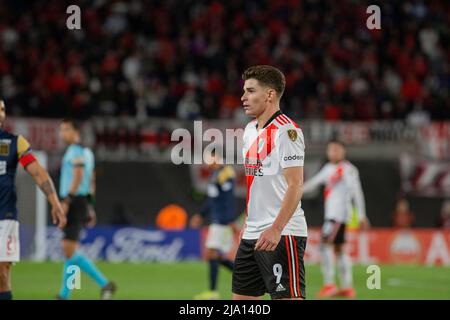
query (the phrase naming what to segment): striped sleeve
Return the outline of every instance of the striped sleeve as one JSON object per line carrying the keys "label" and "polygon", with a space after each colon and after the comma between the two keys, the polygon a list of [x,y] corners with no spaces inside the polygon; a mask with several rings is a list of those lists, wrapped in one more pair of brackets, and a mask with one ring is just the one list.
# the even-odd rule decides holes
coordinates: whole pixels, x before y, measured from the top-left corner
{"label": "striped sleeve", "polygon": [[21,135],[19,135],[17,139],[17,154],[20,164],[25,168],[30,164],[36,160],[35,156],[33,155],[31,147],[28,141]]}

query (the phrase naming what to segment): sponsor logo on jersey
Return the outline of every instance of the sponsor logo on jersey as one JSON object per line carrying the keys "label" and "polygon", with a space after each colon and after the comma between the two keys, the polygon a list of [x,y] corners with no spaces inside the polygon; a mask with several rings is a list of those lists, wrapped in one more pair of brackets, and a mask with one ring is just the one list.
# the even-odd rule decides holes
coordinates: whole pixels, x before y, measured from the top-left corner
{"label": "sponsor logo on jersey", "polygon": [[301,160],[303,160],[303,156],[298,155],[295,155],[291,156],[286,156],[282,159],[285,161]]}
{"label": "sponsor logo on jersey", "polygon": [[262,165],[262,163],[260,159],[258,159],[250,158],[246,157],[244,167],[246,176],[263,176]]}
{"label": "sponsor logo on jersey", "polygon": [[297,138],[297,131],[293,129],[288,129],[290,130],[287,130],[288,135],[291,141],[295,142]]}

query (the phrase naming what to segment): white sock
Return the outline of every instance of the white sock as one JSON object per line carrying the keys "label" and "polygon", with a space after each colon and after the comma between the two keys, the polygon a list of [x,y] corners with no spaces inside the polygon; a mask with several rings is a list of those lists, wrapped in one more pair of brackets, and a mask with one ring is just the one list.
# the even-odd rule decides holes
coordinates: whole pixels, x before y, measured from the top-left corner
{"label": "white sock", "polygon": [[322,243],[321,250],[321,254],[322,252],[321,258],[322,264],[321,262],[321,267],[325,285],[329,284],[333,284],[336,282],[334,281],[335,275],[335,267],[334,254],[333,247],[330,245],[323,245]]}
{"label": "white sock", "polygon": [[352,271],[352,263],[351,259],[345,252],[341,252],[337,257],[338,272],[340,283],[340,287],[344,289],[352,288],[353,284]]}

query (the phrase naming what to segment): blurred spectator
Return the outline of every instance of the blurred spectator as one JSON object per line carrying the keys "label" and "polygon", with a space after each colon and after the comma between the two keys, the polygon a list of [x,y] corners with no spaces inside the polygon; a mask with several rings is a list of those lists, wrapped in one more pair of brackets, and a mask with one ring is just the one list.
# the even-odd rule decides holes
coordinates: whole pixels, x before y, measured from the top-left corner
{"label": "blurred spectator", "polygon": [[450,200],[445,200],[442,205],[440,216],[440,221],[439,219],[438,227],[446,229],[450,229]]}
{"label": "blurred spectator", "polygon": [[179,119],[190,120],[194,120],[200,117],[200,107],[196,100],[196,95],[194,91],[190,90],[191,91],[187,91],[183,97],[179,102],[177,106],[177,116]]}
{"label": "blurred spectator", "polygon": [[401,90],[402,95],[403,99],[407,102],[415,102],[419,100],[422,96],[422,85],[415,75],[413,73],[409,73],[403,83]]}
{"label": "blurred spectator", "polygon": [[414,215],[411,211],[409,206],[409,202],[405,199],[403,198],[398,200],[396,206],[395,210],[393,214],[393,227],[398,228],[408,228],[412,227],[413,224],[415,219]]}
{"label": "blurred spectator", "polygon": [[68,1],[38,0],[22,5],[15,5],[14,1],[2,0],[0,7],[0,94],[15,115],[47,117],[73,116],[78,117],[129,115],[144,118],[149,116],[180,117],[184,119],[233,117],[240,106],[241,74],[249,65],[270,64],[277,66],[286,73],[286,93],[282,101],[284,112],[296,117],[325,119],[329,121],[347,120],[404,119],[411,113],[417,118],[416,104],[421,104],[431,120],[450,119],[450,91],[448,15],[450,8],[448,1],[440,0],[429,2],[409,0],[379,3],[383,15],[381,32],[368,30],[366,26],[368,0],[358,1],[347,0],[265,1],[170,0],[164,1],[103,1],[81,0],[76,3],[82,8],[82,30],[68,30],[62,21]]}
{"label": "blurred spectator", "polygon": [[406,120],[406,121],[409,125],[418,127],[422,126],[427,125],[430,123],[430,116],[428,112],[424,110],[421,104],[417,103],[416,105],[415,103],[413,110],[407,115]]}

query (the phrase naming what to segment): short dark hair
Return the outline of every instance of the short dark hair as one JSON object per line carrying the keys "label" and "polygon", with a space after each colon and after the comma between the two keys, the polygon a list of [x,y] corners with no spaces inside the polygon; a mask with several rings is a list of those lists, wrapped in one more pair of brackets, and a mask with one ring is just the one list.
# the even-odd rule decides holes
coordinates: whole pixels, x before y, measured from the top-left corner
{"label": "short dark hair", "polygon": [[346,147],[345,143],[341,140],[334,138],[328,141],[328,145],[331,144],[338,144],[342,146],[343,148],[347,148]]}
{"label": "short dark hair", "polygon": [[62,123],[66,123],[71,125],[73,128],[75,130],[79,132],[80,132],[81,128],[81,123],[78,121],[72,118],[64,118],[62,121]]}
{"label": "short dark hair", "polygon": [[273,89],[277,92],[279,98],[281,97],[284,91],[286,82],[284,74],[278,69],[272,66],[266,65],[257,65],[247,68],[242,75],[242,80],[254,79],[258,80],[262,85],[269,87]]}

